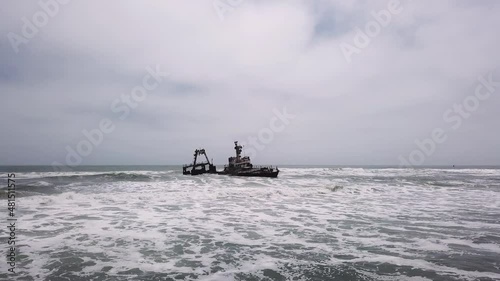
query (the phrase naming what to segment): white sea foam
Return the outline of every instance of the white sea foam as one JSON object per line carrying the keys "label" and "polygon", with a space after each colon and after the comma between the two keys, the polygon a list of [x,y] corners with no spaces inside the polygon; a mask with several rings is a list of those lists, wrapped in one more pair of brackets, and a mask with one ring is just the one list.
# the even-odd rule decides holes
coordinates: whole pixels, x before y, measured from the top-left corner
{"label": "white sea foam", "polygon": [[44,181],[39,181],[34,184],[36,186],[50,186],[54,184]]}
{"label": "white sea foam", "polygon": [[[109,276],[118,276],[124,271],[136,269],[146,272],[200,274],[200,280],[233,280],[238,273],[249,273],[264,279],[263,270],[268,269],[287,277],[298,275],[300,266],[335,266],[369,262],[376,264],[385,263],[436,272],[446,276],[453,274],[470,279],[485,277],[494,279],[500,277],[497,272],[465,270],[459,266],[443,265],[429,261],[429,255],[452,255],[462,253],[473,255],[500,255],[500,249],[497,243],[474,241],[482,237],[499,235],[500,225],[493,217],[499,214],[499,190],[485,188],[478,191],[467,187],[468,179],[448,175],[443,179],[436,177],[432,180],[448,182],[451,186],[428,185],[413,177],[443,176],[436,171],[403,169],[385,169],[381,170],[316,168],[312,169],[283,168],[279,179],[251,179],[213,175],[186,177],[175,175],[171,172],[149,172],[131,171],[126,173],[157,175],[162,179],[134,181],[89,182],[84,185],[77,183],[64,185],[57,194],[20,197],[19,220],[26,231],[20,232],[21,249],[33,261],[24,265],[25,275],[37,276],[44,280],[56,272],[46,267],[62,259],[56,253],[67,253],[95,263],[83,267],[80,274],[91,274],[109,265]],[[473,176],[486,180],[494,173],[480,170]],[[282,269],[284,264],[295,264],[297,272]],[[201,276],[217,266],[223,269],[208,276]],[[405,280],[428,280],[424,277],[409,277]],[[359,272],[368,276],[365,269],[357,268]],[[84,176],[103,174],[84,172]],[[382,181],[371,181],[375,176]],[[377,275],[381,279],[390,277]],[[40,177],[48,177],[40,172]]]}

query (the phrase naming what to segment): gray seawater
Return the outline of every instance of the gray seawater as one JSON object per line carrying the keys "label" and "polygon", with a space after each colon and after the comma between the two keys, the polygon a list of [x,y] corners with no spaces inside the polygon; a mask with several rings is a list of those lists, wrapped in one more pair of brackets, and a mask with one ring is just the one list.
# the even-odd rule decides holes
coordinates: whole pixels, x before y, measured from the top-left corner
{"label": "gray seawater", "polygon": [[[2,167],[0,180],[6,184],[6,172],[16,172],[17,184],[17,275],[8,275],[6,262],[0,262],[0,280],[500,280],[500,168],[472,168],[452,169],[434,168],[402,169],[396,168],[284,167],[278,179],[232,177],[219,175],[183,176],[179,167],[80,167],[77,171],[53,172],[50,167]],[[6,226],[7,209],[1,208],[0,218]],[[7,237],[6,227],[0,227],[0,237]],[[2,239],[1,251],[6,252],[7,243]],[[6,207],[6,199],[4,194],[0,199]]]}

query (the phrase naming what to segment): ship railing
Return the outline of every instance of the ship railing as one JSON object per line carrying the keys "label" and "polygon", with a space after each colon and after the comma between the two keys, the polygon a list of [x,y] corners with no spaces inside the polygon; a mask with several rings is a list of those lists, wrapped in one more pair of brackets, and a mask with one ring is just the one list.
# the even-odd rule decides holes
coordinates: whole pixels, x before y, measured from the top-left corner
{"label": "ship railing", "polygon": [[[263,165],[252,165],[252,168],[255,169],[261,169],[265,168],[270,169],[276,169],[276,167]],[[229,166],[229,165],[225,165],[224,168],[230,167]],[[235,166],[237,166],[236,164]]]}
{"label": "ship railing", "polygon": [[[274,166],[258,165],[252,165],[252,168],[257,169],[267,168],[270,169],[274,169],[278,168]],[[228,165],[224,165],[224,168],[228,168],[230,166]],[[232,165],[236,167],[240,165]]]}

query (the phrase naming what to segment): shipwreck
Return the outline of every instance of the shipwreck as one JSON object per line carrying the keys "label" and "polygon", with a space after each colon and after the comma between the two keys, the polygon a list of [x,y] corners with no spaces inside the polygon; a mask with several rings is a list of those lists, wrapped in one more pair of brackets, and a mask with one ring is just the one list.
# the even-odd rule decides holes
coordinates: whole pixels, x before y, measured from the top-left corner
{"label": "shipwreck", "polygon": [[[194,159],[193,164],[183,165],[183,175],[198,175],[207,173],[223,175],[253,177],[265,177],[276,178],[279,173],[278,167],[268,166],[256,166],[252,164],[249,156],[241,156],[243,147],[236,141],[234,141],[235,147],[236,155],[228,158],[228,163],[222,171],[217,171],[215,165],[209,159],[206,153],[205,149],[196,149],[194,155]],[[207,161],[197,162],[199,156],[203,155]]]}

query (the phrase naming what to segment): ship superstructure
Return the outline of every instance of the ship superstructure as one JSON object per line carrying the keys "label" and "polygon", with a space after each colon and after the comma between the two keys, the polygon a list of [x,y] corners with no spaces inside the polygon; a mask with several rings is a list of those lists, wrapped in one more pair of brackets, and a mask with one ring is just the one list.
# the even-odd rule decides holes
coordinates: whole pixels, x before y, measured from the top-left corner
{"label": "ship superstructure", "polygon": [[222,172],[218,172],[218,174],[223,174],[237,176],[244,176],[267,177],[277,177],[279,173],[279,169],[277,167],[267,166],[254,166],[251,162],[250,156],[241,156],[242,150],[242,146],[238,144],[238,140],[234,142],[235,146],[236,156],[228,159],[229,164],[224,166],[224,170]]}

